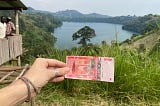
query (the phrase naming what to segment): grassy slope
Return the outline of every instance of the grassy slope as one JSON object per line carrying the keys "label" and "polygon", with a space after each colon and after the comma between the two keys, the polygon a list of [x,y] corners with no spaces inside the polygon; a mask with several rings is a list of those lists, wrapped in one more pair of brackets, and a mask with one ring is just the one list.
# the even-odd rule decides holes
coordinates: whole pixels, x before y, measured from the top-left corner
{"label": "grassy slope", "polygon": [[[145,45],[145,49],[146,48],[149,50],[151,50],[156,44],[159,40],[160,38],[160,30],[156,30],[158,31],[153,31],[147,34],[138,36],[133,39],[134,40],[136,40],[131,43],[132,44],[125,43],[121,45],[121,48],[128,48],[133,49],[134,48],[138,49],[140,45],[140,44],[144,44]],[[138,37],[142,37],[143,38],[138,38]]]}
{"label": "grassy slope", "polygon": [[[36,101],[36,105],[40,104],[41,106],[45,105],[51,106],[48,104],[51,104],[57,106],[118,106],[116,105],[122,106],[127,105],[138,106],[159,105],[160,93],[160,73],[159,75],[160,69],[160,61],[158,58],[159,55],[155,55],[154,57],[150,57],[146,54],[144,53],[143,55],[139,54],[135,51],[125,50],[127,51],[122,51],[118,48],[116,48],[102,47],[103,51],[102,50],[101,56],[105,56],[114,57],[115,61],[115,81],[114,83],[110,83],[93,81],[73,80],[65,79],[65,81],[58,83],[49,84],[42,89],[41,93],[37,96]],[[80,55],[80,50],[75,52],[71,51],[72,52],[62,52],[58,50],[56,51],[52,51],[52,53],[50,58],[55,58],[60,60],[65,61],[65,57],[68,55]]]}

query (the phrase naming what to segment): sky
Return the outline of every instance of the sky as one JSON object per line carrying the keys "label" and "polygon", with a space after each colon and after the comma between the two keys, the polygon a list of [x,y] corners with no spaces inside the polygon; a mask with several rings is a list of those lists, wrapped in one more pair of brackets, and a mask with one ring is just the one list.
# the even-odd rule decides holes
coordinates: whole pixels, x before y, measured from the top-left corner
{"label": "sky", "polygon": [[160,15],[160,0],[21,0],[27,7],[31,7],[37,10],[43,10],[47,11],[54,12],[65,10],[67,9],[72,10],[77,10],[82,13],[86,14],[91,13],[97,13],[105,15],[114,16],[120,16],[125,15],[123,16],[130,15],[143,16],[149,14],[156,14]]}

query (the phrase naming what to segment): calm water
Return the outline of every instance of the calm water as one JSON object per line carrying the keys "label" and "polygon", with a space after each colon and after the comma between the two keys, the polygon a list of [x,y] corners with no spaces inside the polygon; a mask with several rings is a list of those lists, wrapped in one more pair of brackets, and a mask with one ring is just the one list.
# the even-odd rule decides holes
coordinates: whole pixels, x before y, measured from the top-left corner
{"label": "calm water", "polygon": [[78,46],[77,43],[79,41],[72,41],[72,37],[73,33],[77,32],[78,30],[87,25],[88,26],[89,26],[94,29],[96,33],[96,37],[91,39],[91,43],[96,43],[101,44],[101,40],[102,42],[103,40],[109,43],[113,40],[115,40],[115,34],[117,31],[118,35],[118,39],[120,42],[126,40],[126,39],[131,37],[133,33],[133,32],[122,30],[122,25],[106,23],[86,23],[70,22],[63,22],[63,25],[60,27],[56,29],[55,30],[54,34],[57,38],[56,47],[61,48],[59,49],[70,48],[77,46]]}

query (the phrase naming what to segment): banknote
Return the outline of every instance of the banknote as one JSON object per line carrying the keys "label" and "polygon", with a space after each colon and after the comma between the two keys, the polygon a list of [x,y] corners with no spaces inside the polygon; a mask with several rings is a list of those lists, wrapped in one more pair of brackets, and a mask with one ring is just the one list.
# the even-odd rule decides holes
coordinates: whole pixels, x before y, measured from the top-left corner
{"label": "banknote", "polygon": [[109,57],[105,57],[89,56],[67,56],[66,59],[66,63],[68,68],[69,66],[70,70],[65,76],[65,78],[74,79],[91,80],[103,81],[110,82],[114,82],[114,58]]}

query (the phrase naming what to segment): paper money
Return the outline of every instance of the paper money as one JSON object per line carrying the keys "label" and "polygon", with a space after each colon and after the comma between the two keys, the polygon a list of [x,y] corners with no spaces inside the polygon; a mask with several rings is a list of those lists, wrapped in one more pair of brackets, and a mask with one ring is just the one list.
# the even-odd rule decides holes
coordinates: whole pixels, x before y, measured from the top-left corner
{"label": "paper money", "polygon": [[70,70],[65,76],[65,78],[75,79],[92,80],[103,81],[110,82],[114,82],[114,59],[109,57],[104,57],[88,56],[67,56],[66,59],[67,67],[71,68],[70,69]]}

